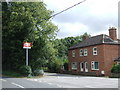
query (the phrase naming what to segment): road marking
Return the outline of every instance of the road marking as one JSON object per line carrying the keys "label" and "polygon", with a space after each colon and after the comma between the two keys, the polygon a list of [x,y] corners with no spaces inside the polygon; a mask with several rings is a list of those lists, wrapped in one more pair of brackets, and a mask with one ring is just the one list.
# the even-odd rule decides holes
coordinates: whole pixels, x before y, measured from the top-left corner
{"label": "road marking", "polygon": [[44,81],[42,82],[46,82],[48,81]]}
{"label": "road marking", "polygon": [[63,87],[61,85],[57,85],[59,87]]}
{"label": "road marking", "polygon": [[88,86],[88,85],[84,87],[86,88],[94,88],[96,87]]}
{"label": "road marking", "polygon": [[24,87],[18,84],[14,83],[12,83],[12,84],[17,86],[21,88],[25,88]]}
{"label": "road marking", "polygon": [[53,83],[48,83],[50,85]]}
{"label": "road marking", "polygon": [[0,79],[2,81],[6,82],[6,80],[2,79]]}

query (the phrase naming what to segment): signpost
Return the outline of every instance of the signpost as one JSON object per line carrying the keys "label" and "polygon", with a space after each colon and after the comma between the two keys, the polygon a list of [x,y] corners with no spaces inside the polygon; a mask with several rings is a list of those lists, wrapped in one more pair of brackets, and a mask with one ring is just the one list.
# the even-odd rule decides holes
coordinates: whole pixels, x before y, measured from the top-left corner
{"label": "signpost", "polygon": [[26,49],[26,66],[28,66],[28,49],[31,49],[32,43],[28,42],[24,42],[26,43],[23,43],[23,48]]}

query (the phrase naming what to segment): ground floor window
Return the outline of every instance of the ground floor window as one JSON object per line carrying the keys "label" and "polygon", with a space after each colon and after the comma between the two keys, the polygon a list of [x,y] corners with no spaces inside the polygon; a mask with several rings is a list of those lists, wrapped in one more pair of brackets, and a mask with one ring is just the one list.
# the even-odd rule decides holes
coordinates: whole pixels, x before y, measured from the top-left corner
{"label": "ground floor window", "polygon": [[77,62],[72,62],[71,65],[73,70],[76,70],[77,68]]}
{"label": "ground floor window", "polygon": [[92,61],[91,64],[91,69],[94,70],[99,70],[99,62],[96,61]]}

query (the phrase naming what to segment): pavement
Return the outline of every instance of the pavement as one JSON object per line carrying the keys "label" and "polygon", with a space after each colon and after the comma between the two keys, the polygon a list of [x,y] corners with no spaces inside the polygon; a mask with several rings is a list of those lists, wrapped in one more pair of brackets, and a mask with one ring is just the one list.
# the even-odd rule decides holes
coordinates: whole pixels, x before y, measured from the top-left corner
{"label": "pavement", "polygon": [[46,73],[45,72],[44,77],[40,78],[8,78],[6,77],[0,78],[0,80],[2,83],[2,88],[75,88],[73,89],[82,88],[88,88],[92,90],[92,88],[111,88],[113,90],[112,88],[118,88],[118,79],[116,78],[99,77],[97,77],[84,76],[72,75],[62,74],[50,73]]}

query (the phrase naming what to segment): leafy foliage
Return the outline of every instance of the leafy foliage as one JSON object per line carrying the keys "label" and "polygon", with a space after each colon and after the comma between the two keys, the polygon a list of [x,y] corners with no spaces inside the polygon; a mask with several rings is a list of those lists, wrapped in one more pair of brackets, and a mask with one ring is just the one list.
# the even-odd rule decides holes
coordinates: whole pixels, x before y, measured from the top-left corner
{"label": "leafy foliage", "polygon": [[24,65],[20,67],[20,73],[25,76],[29,76],[27,75],[32,74],[32,71],[30,66],[29,66]]}
{"label": "leafy foliage", "polygon": [[34,71],[34,75],[37,76],[44,75],[44,71],[39,69],[37,69]]}
{"label": "leafy foliage", "polygon": [[17,70],[21,65],[25,65],[25,50],[22,48],[23,42],[27,41],[32,43],[33,44],[32,48],[29,53],[29,58],[30,66],[33,62],[37,62],[36,63],[40,60],[54,60],[56,50],[53,47],[51,41],[52,40],[54,39],[58,30],[56,26],[51,22],[49,18],[51,17],[52,11],[47,10],[44,3],[41,1],[39,2],[13,2],[5,3],[7,2],[2,2],[2,18],[4,22],[3,23],[2,29],[3,37],[2,35],[3,41],[2,47],[3,55],[3,69],[8,69],[6,68]]}
{"label": "leafy foliage", "polygon": [[48,67],[50,72],[58,72],[56,73],[60,72],[61,69],[63,64],[62,60],[58,59],[57,59],[53,61],[52,60],[49,64],[48,62]]}
{"label": "leafy foliage", "polygon": [[113,66],[111,70],[112,73],[120,73],[120,64],[117,64]]}

